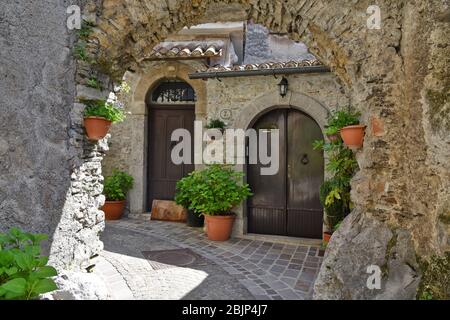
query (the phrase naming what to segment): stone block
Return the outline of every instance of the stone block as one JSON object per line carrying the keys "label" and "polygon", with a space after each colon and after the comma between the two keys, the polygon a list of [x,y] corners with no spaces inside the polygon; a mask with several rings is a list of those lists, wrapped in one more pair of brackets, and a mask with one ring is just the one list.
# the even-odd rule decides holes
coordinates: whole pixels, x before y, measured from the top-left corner
{"label": "stone block", "polygon": [[182,222],[186,221],[187,215],[187,211],[184,207],[177,205],[174,201],[166,200],[153,200],[152,204],[151,219],[153,220],[176,221]]}

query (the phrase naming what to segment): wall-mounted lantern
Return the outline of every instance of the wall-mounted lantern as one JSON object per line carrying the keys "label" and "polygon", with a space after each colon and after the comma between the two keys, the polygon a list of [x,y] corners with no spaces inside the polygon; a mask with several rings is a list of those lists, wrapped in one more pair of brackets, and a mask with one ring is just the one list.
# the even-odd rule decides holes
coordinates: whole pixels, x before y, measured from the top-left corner
{"label": "wall-mounted lantern", "polygon": [[278,83],[279,88],[279,92],[281,97],[287,96],[286,95],[288,90],[288,80],[283,76],[279,84]]}

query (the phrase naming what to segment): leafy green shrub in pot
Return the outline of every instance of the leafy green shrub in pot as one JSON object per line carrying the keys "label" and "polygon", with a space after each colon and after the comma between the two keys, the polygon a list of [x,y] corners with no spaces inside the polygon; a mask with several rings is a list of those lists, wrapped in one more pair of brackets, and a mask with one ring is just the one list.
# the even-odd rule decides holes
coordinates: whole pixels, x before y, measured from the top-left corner
{"label": "leafy green shrub in pot", "polygon": [[0,233],[0,299],[18,299],[23,300],[36,299],[41,294],[53,291],[58,289],[55,283],[51,278],[57,275],[56,270],[52,267],[47,265],[49,257],[41,256],[40,242],[49,238],[44,234],[33,234],[23,232],[16,228],[11,228],[7,234]]}
{"label": "leafy green shrub in pot", "polygon": [[179,205],[183,206],[184,208],[188,209],[187,218],[187,222],[188,226],[193,227],[202,227],[204,222],[204,216],[199,212],[194,211],[196,210],[189,209],[191,201],[192,195],[192,191],[194,190],[194,186],[196,182],[196,178],[199,176],[198,172],[193,171],[187,176],[178,181],[176,185],[176,189],[175,202]]}
{"label": "leafy green shrub in pot", "polygon": [[133,186],[134,180],[132,176],[125,172],[114,169],[111,175],[106,177],[104,183],[104,194],[108,202],[109,201],[120,201],[125,200],[128,192]]}
{"label": "leafy green shrub in pot", "polygon": [[[330,178],[324,182],[320,189],[320,199],[326,215],[325,221],[329,231],[324,235],[324,239],[331,234],[350,211],[352,206],[350,199],[350,192],[351,190],[350,181],[358,167],[355,156],[351,150],[345,146],[341,139],[333,140],[329,138],[330,142],[326,142],[322,140],[315,141],[313,144],[314,149],[322,149],[328,156],[328,162],[325,169],[330,173]],[[333,134],[340,131],[346,126],[353,125],[359,123],[359,112],[345,111],[341,111],[333,112],[327,125],[326,134]]]}
{"label": "leafy green shrub in pot", "polygon": [[191,197],[191,202],[189,208],[207,215],[229,215],[232,208],[239,204],[248,197],[252,195],[248,184],[240,184],[239,181],[243,178],[243,173],[234,171],[230,166],[217,164],[213,164],[200,171],[195,171],[193,174]]}
{"label": "leafy green shrub in pot", "polygon": [[218,129],[222,131],[225,129],[226,125],[222,120],[218,119],[212,119],[207,123],[206,128],[207,129]]}
{"label": "leafy green shrub in pot", "polygon": [[106,198],[106,202],[102,209],[105,213],[105,218],[108,220],[114,220],[119,219],[122,215],[124,210],[125,204],[125,200],[128,192],[133,186],[134,179],[128,173],[114,169],[111,175],[105,178],[104,184],[104,188],[103,192]]}
{"label": "leafy green shrub in pot", "polygon": [[323,183],[320,189],[320,200],[325,211],[326,215],[326,221],[328,228],[329,232],[333,232],[336,228],[334,227],[339,224],[345,217],[350,211],[350,205],[349,201],[350,189],[349,185],[341,184],[338,180],[334,179],[330,179]]}
{"label": "leafy green shrub in pot", "polygon": [[192,188],[189,208],[204,214],[208,238],[211,240],[222,241],[229,239],[235,218],[235,214],[229,211],[234,207],[239,204],[248,197],[252,195],[248,184],[244,184],[240,183],[244,173],[234,171],[230,166],[213,164],[200,171],[196,171],[192,174],[193,178]]}

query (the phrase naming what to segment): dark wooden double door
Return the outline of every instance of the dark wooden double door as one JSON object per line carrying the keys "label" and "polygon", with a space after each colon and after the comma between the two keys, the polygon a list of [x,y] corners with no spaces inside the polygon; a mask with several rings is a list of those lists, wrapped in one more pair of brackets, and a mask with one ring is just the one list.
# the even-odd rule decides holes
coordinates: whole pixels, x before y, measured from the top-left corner
{"label": "dark wooden double door", "polygon": [[[151,105],[149,113],[148,140],[148,188],[147,210],[151,209],[152,201],[156,199],[161,200],[173,200],[176,192],[176,182],[194,170],[193,157],[193,147],[195,111],[194,105]],[[174,164],[171,158],[172,149],[178,142],[171,142],[171,136],[173,131],[180,128],[186,129],[190,132],[191,138],[191,150],[192,164]]]}
{"label": "dark wooden double door", "polygon": [[323,152],[313,149],[312,144],[314,140],[323,139],[320,128],[314,120],[307,115],[295,109],[276,109],[260,117],[252,127],[257,130],[279,129],[279,172],[274,175],[261,175],[260,169],[262,165],[258,164],[248,164],[247,169],[247,179],[254,194],[247,202],[248,232],[253,233],[279,235],[310,238],[322,238],[323,212],[319,198],[319,190],[324,178],[324,165]]}

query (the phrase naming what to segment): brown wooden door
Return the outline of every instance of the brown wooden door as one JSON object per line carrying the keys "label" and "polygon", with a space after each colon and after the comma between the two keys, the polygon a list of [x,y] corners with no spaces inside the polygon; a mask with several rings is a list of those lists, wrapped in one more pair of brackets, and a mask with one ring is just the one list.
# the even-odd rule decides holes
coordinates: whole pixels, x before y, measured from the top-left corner
{"label": "brown wooden door", "polygon": [[312,141],[323,138],[320,128],[312,118],[302,112],[291,109],[277,109],[262,116],[254,125],[254,129],[278,128],[280,136],[279,146],[280,164],[278,174],[271,176],[264,176],[260,174],[261,165],[248,165],[247,178],[254,194],[248,201],[248,232],[253,233],[269,234],[311,238],[321,238],[322,234],[323,212],[319,198],[319,192],[320,186],[323,181],[324,169],[323,153],[312,148]]}
{"label": "brown wooden door", "polygon": [[[149,128],[148,132],[149,136],[148,169],[148,194],[147,209],[150,210],[153,199],[166,200],[173,200],[175,195],[176,186],[176,182],[195,169],[193,164],[181,164],[177,165],[172,162],[171,157],[171,153],[172,149],[177,142],[171,142],[171,135],[174,130],[180,128],[186,129],[191,133],[192,153],[193,154],[193,138],[195,114],[193,105],[182,105],[178,106],[168,105],[151,105],[149,113]],[[193,155],[191,163],[193,163]]]}

